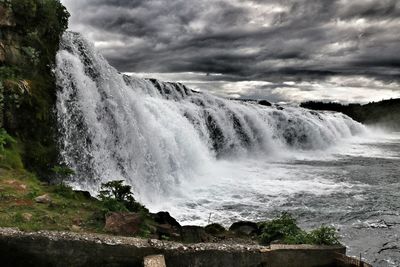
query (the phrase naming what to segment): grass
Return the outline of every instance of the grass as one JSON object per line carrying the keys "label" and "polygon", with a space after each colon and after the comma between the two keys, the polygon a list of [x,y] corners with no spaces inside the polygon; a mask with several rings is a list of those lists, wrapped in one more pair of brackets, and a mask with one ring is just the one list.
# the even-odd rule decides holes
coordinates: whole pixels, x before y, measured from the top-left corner
{"label": "grass", "polygon": [[[30,231],[45,230],[75,230],[80,229],[87,232],[102,232],[104,224],[102,203],[95,199],[89,199],[79,193],[70,190],[69,187],[57,185],[53,186],[48,185],[41,182],[32,174],[24,170],[11,170],[0,168],[0,227],[16,227],[22,230]],[[51,204],[46,204],[36,203],[34,198],[44,194],[49,194],[52,200]]]}

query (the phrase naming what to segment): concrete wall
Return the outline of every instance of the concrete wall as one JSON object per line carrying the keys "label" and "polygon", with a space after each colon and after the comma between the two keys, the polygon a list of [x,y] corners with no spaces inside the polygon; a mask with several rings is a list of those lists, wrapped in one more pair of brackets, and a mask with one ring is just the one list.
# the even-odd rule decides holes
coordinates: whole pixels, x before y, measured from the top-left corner
{"label": "concrete wall", "polygon": [[259,246],[230,245],[210,243],[195,244],[191,245],[164,241],[100,235],[59,232],[24,233],[16,230],[6,229],[0,229],[0,260],[1,266],[112,266],[143,266],[143,258],[148,255],[161,254],[165,256],[167,267],[212,267],[231,266],[246,267],[259,266],[278,267],[305,266],[309,267],[318,266],[335,266],[335,253],[345,253],[344,247],[294,246],[271,246],[271,248]]}

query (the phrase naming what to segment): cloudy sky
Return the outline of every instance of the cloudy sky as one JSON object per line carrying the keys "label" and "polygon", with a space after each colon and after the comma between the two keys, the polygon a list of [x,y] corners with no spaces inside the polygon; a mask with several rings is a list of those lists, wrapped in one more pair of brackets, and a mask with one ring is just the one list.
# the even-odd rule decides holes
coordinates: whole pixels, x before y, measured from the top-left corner
{"label": "cloudy sky", "polygon": [[400,0],[84,0],[61,0],[71,13],[70,29],[81,33],[94,43],[112,65],[122,72],[131,73],[143,77],[153,77],[171,81],[180,81],[195,89],[207,90],[230,97],[261,98],[273,101],[297,102],[307,100],[331,100],[345,102],[363,102],[400,97]]}

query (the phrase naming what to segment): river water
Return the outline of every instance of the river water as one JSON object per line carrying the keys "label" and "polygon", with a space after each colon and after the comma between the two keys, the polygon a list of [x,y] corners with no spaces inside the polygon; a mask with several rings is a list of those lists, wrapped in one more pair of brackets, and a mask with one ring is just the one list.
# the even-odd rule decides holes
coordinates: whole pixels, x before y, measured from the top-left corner
{"label": "river water", "polygon": [[338,146],[325,151],[297,153],[292,158],[276,159],[249,159],[238,161],[221,162],[219,175],[209,174],[212,178],[204,182],[186,187],[186,191],[169,202],[154,207],[154,209],[168,209],[181,223],[206,225],[211,215],[211,222],[217,222],[229,226],[233,221],[242,220],[262,221],[273,217],[284,211],[290,212],[297,218],[300,225],[306,229],[312,229],[322,224],[335,226],[338,230],[342,241],[347,247],[349,255],[360,257],[376,266],[400,266],[400,133],[386,134],[373,130],[369,137],[353,138]]}

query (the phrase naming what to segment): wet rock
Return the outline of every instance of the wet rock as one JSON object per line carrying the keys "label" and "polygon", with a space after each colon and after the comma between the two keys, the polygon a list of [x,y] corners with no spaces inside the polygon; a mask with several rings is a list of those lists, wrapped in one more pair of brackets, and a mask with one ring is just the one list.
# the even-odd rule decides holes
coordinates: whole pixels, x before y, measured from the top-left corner
{"label": "wet rock", "polygon": [[171,237],[175,240],[178,240],[180,236],[180,229],[178,229],[168,224],[159,224],[154,227],[156,227],[156,231],[155,231],[159,239],[161,239],[164,237]]}
{"label": "wet rock", "polygon": [[167,212],[159,212],[157,213],[152,215],[155,222],[156,233],[160,239],[164,237],[169,237],[175,240],[179,239],[181,231],[181,225]]}
{"label": "wet rock", "polygon": [[210,235],[206,233],[205,229],[199,226],[183,226],[181,229],[181,241],[183,242],[190,243],[194,243],[207,242],[211,240],[212,239]]}
{"label": "wet rock", "polygon": [[221,225],[216,223],[212,223],[214,224],[207,225],[205,228],[206,233],[210,234],[215,236],[222,235],[225,233],[226,233],[226,229]]}
{"label": "wet rock", "polygon": [[254,235],[258,234],[259,230],[258,226],[256,223],[248,221],[240,221],[234,223],[230,226],[229,231],[231,231],[235,233],[235,234],[244,235]]}
{"label": "wet rock", "polygon": [[258,101],[259,106],[260,105],[267,106],[272,106],[272,104],[266,100],[262,100]]}
{"label": "wet rock", "polygon": [[52,202],[52,201],[51,197],[47,194],[45,194],[40,196],[39,196],[34,199],[35,201],[35,202],[43,204],[48,204]]}
{"label": "wet rock", "polygon": [[105,225],[104,230],[115,234],[126,235],[134,235],[138,233],[140,229],[140,226],[143,221],[141,215],[137,213],[123,212],[112,212],[106,215],[106,221]]}
{"label": "wet rock", "polygon": [[161,224],[167,224],[172,226],[173,227],[177,228],[181,228],[181,225],[168,213],[170,212],[159,212],[155,214],[153,214],[153,218],[156,223]]}

